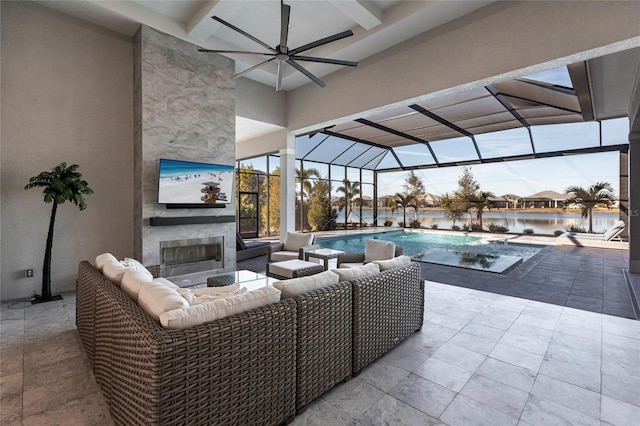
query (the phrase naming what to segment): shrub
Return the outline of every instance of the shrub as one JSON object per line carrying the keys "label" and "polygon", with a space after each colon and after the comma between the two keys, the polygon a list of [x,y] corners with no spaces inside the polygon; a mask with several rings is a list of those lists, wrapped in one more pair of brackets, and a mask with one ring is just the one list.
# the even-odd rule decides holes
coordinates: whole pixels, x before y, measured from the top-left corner
{"label": "shrub", "polygon": [[438,229],[438,224],[432,224],[431,227],[431,229]]}
{"label": "shrub", "polygon": [[527,235],[531,235],[535,233],[534,232],[533,229],[529,228],[525,228],[524,230],[523,228],[523,234]]}
{"label": "shrub", "polygon": [[468,224],[464,224],[462,227],[463,230],[465,231],[469,231],[470,229],[469,225]]}
{"label": "shrub", "polygon": [[461,229],[460,226],[456,225],[452,225],[452,228],[451,229],[455,231],[459,231]]}
{"label": "shrub", "polygon": [[405,222],[401,221],[399,223],[398,221],[398,226],[402,228],[406,227],[405,226]]}
{"label": "shrub", "polygon": [[586,229],[585,228],[573,225],[570,225],[566,227],[566,229],[568,232],[579,233],[586,233]]}
{"label": "shrub", "polygon": [[410,221],[409,226],[412,228],[420,228],[421,226],[421,222],[417,219],[415,219]]}
{"label": "shrub", "polygon": [[565,232],[562,230],[556,230],[555,229],[554,234],[556,237],[561,235]]}
{"label": "shrub", "polygon": [[495,224],[491,223],[493,224],[489,224],[488,227],[489,231],[495,233],[505,233],[509,231],[509,228],[505,226]]}
{"label": "shrub", "polygon": [[474,231],[483,231],[483,230],[482,226],[478,223],[472,223],[471,226],[471,230]]}
{"label": "shrub", "polygon": [[387,218],[384,221],[384,226],[387,227],[391,227],[393,223],[391,219]]}

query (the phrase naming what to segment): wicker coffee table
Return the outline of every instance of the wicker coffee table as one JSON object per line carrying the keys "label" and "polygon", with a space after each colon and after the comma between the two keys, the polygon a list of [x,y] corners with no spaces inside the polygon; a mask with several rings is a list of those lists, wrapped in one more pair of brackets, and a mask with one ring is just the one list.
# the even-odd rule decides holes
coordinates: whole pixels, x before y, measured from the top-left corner
{"label": "wicker coffee table", "polygon": [[319,248],[305,251],[305,261],[314,261],[310,259],[313,258],[317,259],[324,265],[324,270],[328,270],[330,265],[335,268],[337,268],[337,257],[345,252],[341,250],[337,250],[326,248]]}

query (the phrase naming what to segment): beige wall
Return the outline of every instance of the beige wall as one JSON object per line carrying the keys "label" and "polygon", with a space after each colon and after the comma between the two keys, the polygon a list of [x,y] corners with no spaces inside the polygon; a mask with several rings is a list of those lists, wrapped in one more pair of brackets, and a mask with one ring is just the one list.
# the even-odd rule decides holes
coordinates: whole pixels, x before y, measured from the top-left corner
{"label": "beige wall", "polygon": [[[34,291],[40,293],[44,249],[51,205],[43,202],[40,190],[23,190],[29,178],[62,162],[76,163],[95,193],[87,198],[88,208],[81,212],[73,204],[65,203],[59,207],[55,229],[52,270],[52,289],[54,293],[74,289],[78,262],[106,251],[121,257],[133,255],[133,89],[132,40],[104,29],[50,10],[37,4],[2,1],[1,6],[1,55],[2,95],[0,160],[1,164],[1,268],[0,272],[1,298],[5,300],[32,295]],[[35,270],[34,278],[23,278],[23,271],[29,267]]]}
{"label": "beige wall", "polygon": [[286,126],[286,92],[276,92],[273,87],[262,84],[246,78],[240,78],[236,80],[236,114],[237,116],[280,126]]}

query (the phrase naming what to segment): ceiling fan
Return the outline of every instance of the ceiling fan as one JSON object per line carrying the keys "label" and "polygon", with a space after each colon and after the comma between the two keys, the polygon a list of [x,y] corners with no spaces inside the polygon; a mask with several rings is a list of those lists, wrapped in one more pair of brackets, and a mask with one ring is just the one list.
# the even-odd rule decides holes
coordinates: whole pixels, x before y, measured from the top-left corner
{"label": "ceiling fan", "polygon": [[323,58],[299,55],[302,53],[313,48],[354,35],[353,32],[349,30],[329,36],[290,50],[287,45],[290,13],[290,6],[285,4],[281,0],[281,20],[280,43],[278,46],[272,47],[248,33],[236,27],[217,16],[211,17],[216,21],[241,34],[270,51],[270,53],[224,50],[198,49],[202,52],[244,54],[270,56],[270,58],[239,73],[233,76],[234,79],[242,76],[262,66],[275,60],[277,64],[276,91],[281,91],[285,63],[290,65],[313,81],[321,87],[325,87],[325,83],[317,77],[296,62],[297,61],[315,62],[355,67],[359,64],[356,62],[334,59]]}

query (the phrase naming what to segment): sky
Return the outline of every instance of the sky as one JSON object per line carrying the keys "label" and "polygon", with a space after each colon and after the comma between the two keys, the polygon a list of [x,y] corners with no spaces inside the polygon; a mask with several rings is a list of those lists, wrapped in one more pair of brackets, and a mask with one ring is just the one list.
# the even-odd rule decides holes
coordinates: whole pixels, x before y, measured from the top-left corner
{"label": "sky", "polygon": [[[493,192],[495,195],[514,194],[525,197],[540,191],[551,190],[562,193],[570,186],[580,186],[587,187],[599,181],[609,182],[614,190],[614,194],[619,195],[619,152],[613,152],[579,155],[530,160],[483,164],[470,166],[473,176],[480,185],[481,190]],[[451,192],[457,188],[457,182],[462,172],[462,167],[439,168],[419,170],[415,171],[423,180],[427,192],[440,195],[446,192]],[[391,195],[401,191],[407,172],[378,173],[378,195]]]}

